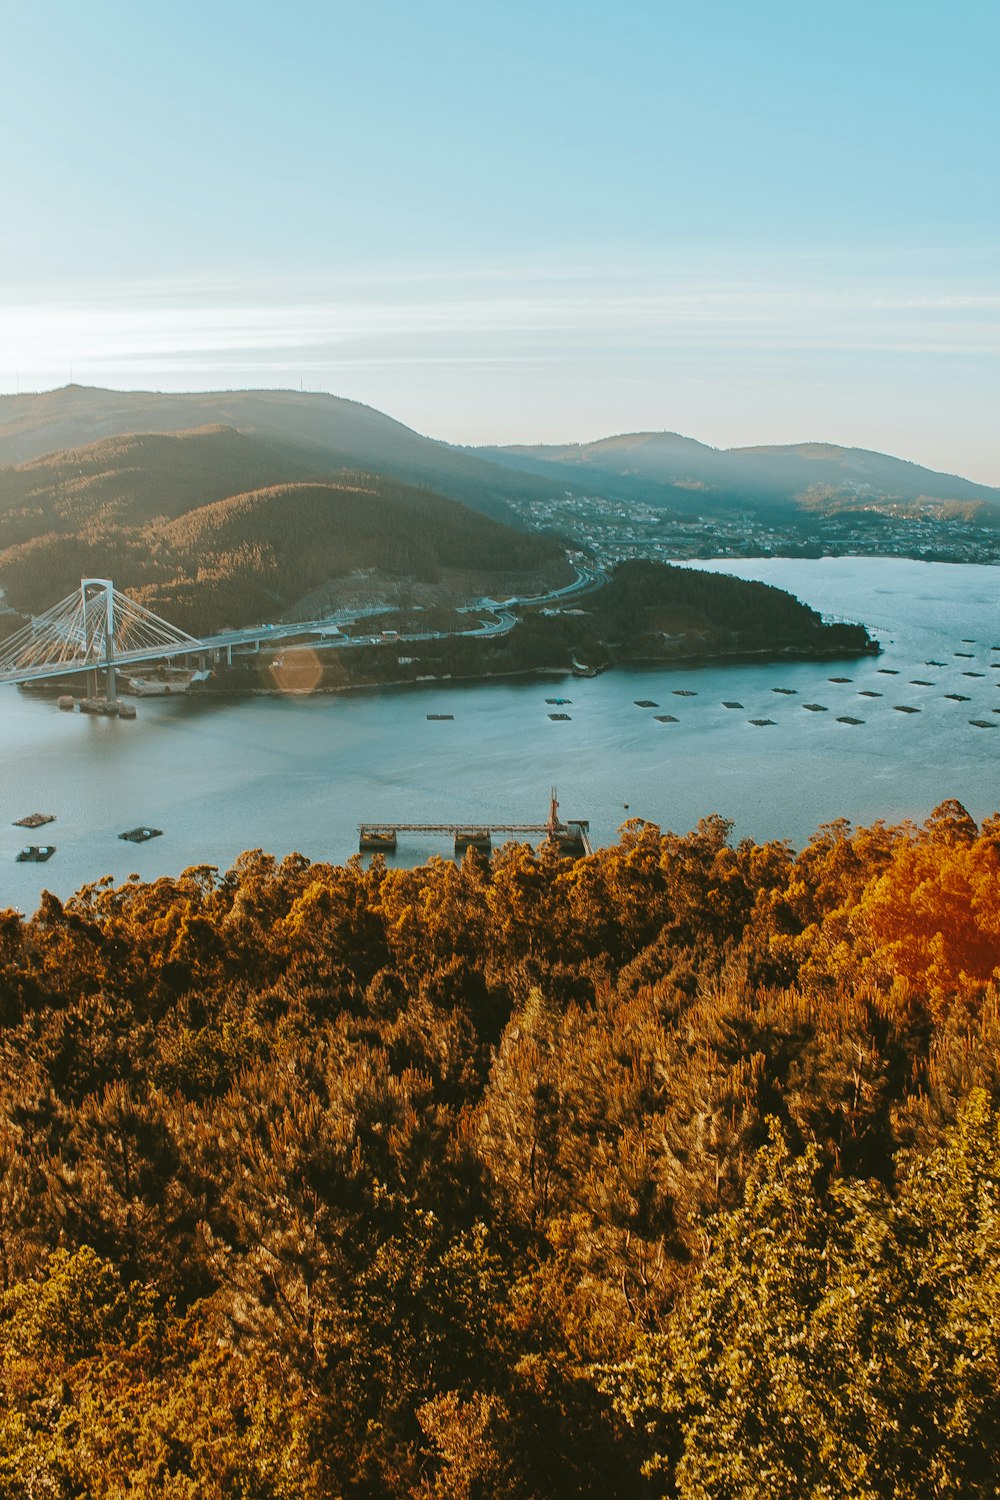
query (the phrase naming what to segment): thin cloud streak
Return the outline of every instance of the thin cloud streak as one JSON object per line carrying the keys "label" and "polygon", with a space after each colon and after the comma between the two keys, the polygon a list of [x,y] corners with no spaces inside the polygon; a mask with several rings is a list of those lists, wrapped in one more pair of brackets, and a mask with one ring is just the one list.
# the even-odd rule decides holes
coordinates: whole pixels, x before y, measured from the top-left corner
{"label": "thin cloud streak", "polygon": [[427,340],[549,335],[603,345],[609,337],[633,340],[639,348],[659,341],[717,348],[749,342],[762,346],[869,351],[910,350],[915,353],[1000,353],[1000,297],[989,294],[900,294],[862,288],[847,290],[779,289],[751,284],[616,295],[456,297],[420,300],[369,300],[269,305],[154,305],[108,298],[75,305],[45,304],[0,306],[1,382],[8,387],[14,369],[26,374],[72,362],[81,367],[142,357],[190,358],[193,373],[208,355],[213,361],[237,350],[254,350],[266,366],[272,354],[323,347],[333,353],[343,343],[425,336]]}

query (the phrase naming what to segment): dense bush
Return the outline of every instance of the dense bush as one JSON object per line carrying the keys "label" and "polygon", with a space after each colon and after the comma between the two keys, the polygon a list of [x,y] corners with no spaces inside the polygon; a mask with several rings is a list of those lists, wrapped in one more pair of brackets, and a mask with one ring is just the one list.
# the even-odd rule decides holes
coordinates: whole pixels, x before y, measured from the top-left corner
{"label": "dense bush", "polygon": [[150,884],[97,882],[64,904],[47,895],[33,918],[0,918],[0,1496],[336,1497],[893,1496],[994,1494],[991,1461],[998,1434],[1000,1008],[998,1004],[1000,821],[980,828],[953,802],[920,827],[828,825],[797,856],[785,844],[728,843],[726,823],[713,817],[684,838],[630,822],[615,846],[574,862],[520,845],[411,870],[245,855],[226,876],[202,867]]}

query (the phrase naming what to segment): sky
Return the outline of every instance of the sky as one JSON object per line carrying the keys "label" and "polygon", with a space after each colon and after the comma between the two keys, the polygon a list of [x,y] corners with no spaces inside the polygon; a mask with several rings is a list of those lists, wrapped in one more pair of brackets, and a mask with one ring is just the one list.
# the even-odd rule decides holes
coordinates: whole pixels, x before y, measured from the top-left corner
{"label": "sky", "polygon": [[166,390],[301,386],[362,400],[433,436],[460,443],[583,441],[616,432],[667,428],[719,445],[819,440],[873,448],[1000,486],[1000,90],[1000,7],[995,0],[847,0],[823,7],[775,0],[532,0],[352,0],[148,0],[0,0],[0,392],[35,391],[68,383]]}

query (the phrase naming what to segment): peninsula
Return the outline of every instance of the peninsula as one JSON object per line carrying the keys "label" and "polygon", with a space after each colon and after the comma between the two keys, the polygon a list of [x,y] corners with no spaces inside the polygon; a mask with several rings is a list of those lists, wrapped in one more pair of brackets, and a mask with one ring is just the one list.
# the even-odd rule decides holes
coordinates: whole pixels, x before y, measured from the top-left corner
{"label": "peninsula", "polygon": [[481,679],[537,672],[591,674],[612,666],[656,662],[712,662],[744,657],[821,659],[876,654],[880,647],[861,624],[829,623],[788,592],[769,585],[662,563],[632,561],[619,564],[610,577],[580,574],[577,589],[557,591],[536,600],[482,601],[465,609],[396,606],[376,614],[370,610],[345,626],[336,646],[295,645],[218,670],[200,690],[326,692],[439,679]]}

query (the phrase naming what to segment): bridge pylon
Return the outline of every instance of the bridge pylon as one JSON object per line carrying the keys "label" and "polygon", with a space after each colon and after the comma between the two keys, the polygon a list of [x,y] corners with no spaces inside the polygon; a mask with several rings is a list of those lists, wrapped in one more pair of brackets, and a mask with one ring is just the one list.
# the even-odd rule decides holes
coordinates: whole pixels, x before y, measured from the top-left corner
{"label": "bridge pylon", "polygon": [[111,579],[82,578],[79,589],[8,638],[0,648],[0,682],[21,682],[80,673],[86,675],[89,695],[96,697],[98,676],[103,673],[105,695],[109,703],[116,703],[118,670],[133,664],[195,652],[202,648],[201,642],[148,610],[114,586]]}
{"label": "bridge pylon", "polygon": [[[105,696],[107,703],[117,702],[117,679],[114,649],[114,602],[115,594],[113,581],[107,579],[83,578],[80,587],[84,633],[85,640],[89,638],[88,627],[96,615],[98,623],[93,639],[98,652],[102,656],[105,673]],[[96,669],[88,674],[88,692],[96,698]],[[91,674],[94,679],[93,691],[90,686]]]}

